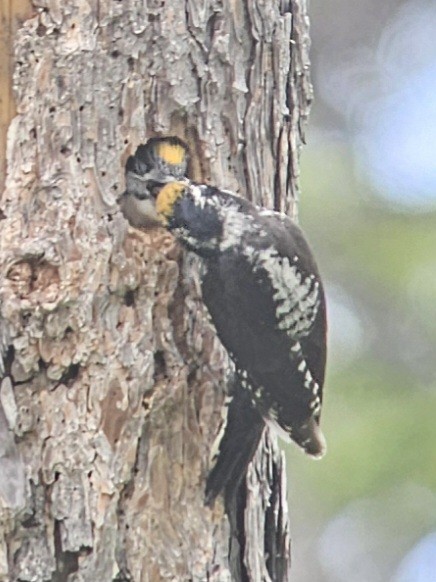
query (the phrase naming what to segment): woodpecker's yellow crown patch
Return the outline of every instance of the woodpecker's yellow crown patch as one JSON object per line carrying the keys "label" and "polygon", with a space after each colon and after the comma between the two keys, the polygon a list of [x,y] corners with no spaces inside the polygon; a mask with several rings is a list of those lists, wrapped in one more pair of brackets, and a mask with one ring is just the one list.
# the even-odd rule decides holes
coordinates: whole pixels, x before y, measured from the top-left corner
{"label": "woodpecker's yellow crown patch", "polygon": [[160,158],[166,163],[170,165],[179,165],[185,162],[186,152],[183,146],[179,144],[170,143],[166,142],[163,142],[156,145],[156,152],[159,158]]}
{"label": "woodpecker's yellow crown patch", "polygon": [[170,182],[161,189],[156,200],[156,211],[164,223],[170,218],[173,212],[173,207],[177,200],[182,197],[186,189],[186,184],[182,182]]}

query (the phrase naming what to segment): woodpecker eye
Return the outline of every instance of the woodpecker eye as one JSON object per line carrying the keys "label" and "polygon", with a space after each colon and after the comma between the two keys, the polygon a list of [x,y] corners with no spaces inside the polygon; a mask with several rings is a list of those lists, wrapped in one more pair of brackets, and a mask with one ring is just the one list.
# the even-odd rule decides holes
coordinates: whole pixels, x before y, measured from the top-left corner
{"label": "woodpecker eye", "polygon": [[151,197],[155,199],[156,199],[158,195],[164,184],[156,181],[150,180],[151,181],[147,181],[147,189],[149,192]]}

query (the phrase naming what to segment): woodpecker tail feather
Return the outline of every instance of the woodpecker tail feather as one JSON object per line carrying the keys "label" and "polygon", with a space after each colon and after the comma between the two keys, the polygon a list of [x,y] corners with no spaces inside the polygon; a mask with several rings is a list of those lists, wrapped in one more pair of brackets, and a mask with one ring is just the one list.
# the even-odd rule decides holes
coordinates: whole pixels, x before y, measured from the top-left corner
{"label": "woodpecker tail feather", "polygon": [[245,475],[249,464],[255,453],[263,432],[265,425],[264,421],[258,411],[254,408],[248,392],[241,387],[236,379],[231,399],[228,405],[227,418],[222,437],[219,443],[215,463],[208,476],[206,486],[206,505],[212,505],[217,496],[223,491],[226,502],[233,496]]}

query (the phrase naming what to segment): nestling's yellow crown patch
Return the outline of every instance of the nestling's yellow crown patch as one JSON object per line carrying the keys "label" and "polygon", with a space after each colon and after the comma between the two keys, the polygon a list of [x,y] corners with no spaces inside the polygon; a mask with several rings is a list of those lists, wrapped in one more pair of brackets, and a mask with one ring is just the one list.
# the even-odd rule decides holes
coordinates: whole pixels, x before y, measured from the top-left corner
{"label": "nestling's yellow crown patch", "polygon": [[164,142],[157,145],[157,155],[166,163],[172,165],[178,165],[182,164],[185,160],[186,153],[184,148],[178,144],[173,144]]}
{"label": "nestling's yellow crown patch", "polygon": [[161,189],[156,200],[156,210],[163,220],[163,222],[173,214],[173,207],[177,200],[182,197],[186,188],[186,184],[182,182],[170,182]]}

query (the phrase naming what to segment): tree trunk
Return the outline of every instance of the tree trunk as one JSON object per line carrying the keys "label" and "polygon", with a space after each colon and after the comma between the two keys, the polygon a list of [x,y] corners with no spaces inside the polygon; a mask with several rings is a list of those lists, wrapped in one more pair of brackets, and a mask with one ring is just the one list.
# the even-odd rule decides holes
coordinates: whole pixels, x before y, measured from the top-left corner
{"label": "tree trunk", "polygon": [[[0,397],[0,579],[15,581],[217,581],[288,581],[290,563],[284,463],[274,438],[266,433],[233,509],[226,517],[221,501],[212,510],[204,506],[204,487],[210,448],[218,431],[228,358],[204,316],[194,259],[184,254],[169,235],[158,230],[141,233],[128,226],[115,201],[123,188],[124,161],[151,135],[179,135],[191,145],[193,178],[230,189],[267,206],[293,212],[297,192],[298,152],[311,94],[308,73],[308,37],[305,0],[201,1],[33,0],[33,13],[15,34],[14,94],[17,114],[8,126],[7,181],[0,202]],[[13,20],[2,0],[2,14]]]}

